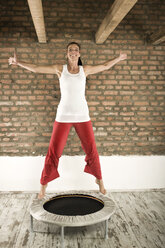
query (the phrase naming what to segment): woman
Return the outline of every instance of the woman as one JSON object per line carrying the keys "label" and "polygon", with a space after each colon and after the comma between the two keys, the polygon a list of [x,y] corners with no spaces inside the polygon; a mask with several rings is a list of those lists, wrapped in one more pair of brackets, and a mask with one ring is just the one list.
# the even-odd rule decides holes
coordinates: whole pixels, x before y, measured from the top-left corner
{"label": "woman", "polygon": [[99,189],[102,194],[106,193],[103,182],[102,177],[100,163],[91,122],[90,120],[88,106],[85,97],[86,76],[108,70],[118,62],[127,58],[126,54],[122,53],[116,58],[99,65],[92,66],[88,65],[81,66],[80,53],[80,45],[75,42],[70,42],[67,47],[67,65],[47,65],[49,66],[36,65],[18,61],[14,52],[14,57],[9,57],[9,64],[17,65],[35,73],[43,73],[56,74],[59,78],[61,94],[61,99],[58,107],[48,151],[45,160],[44,169],[43,169],[40,182],[41,186],[40,192],[37,198],[41,199],[45,196],[46,188],[49,182],[59,177],[58,168],[59,159],[61,156],[71,127],[74,126],[75,129],[81,141],[82,147],[86,154],[85,162],[86,160],[85,172],[89,173],[96,177],[96,182],[99,186]]}

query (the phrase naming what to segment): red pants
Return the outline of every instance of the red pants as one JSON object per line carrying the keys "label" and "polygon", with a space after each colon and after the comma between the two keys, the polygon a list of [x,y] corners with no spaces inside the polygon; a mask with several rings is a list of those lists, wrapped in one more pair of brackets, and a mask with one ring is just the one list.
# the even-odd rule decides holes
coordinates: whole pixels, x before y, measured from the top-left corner
{"label": "red pants", "polygon": [[74,126],[75,129],[81,141],[81,143],[82,147],[86,154],[85,161],[86,161],[86,165],[84,171],[93,175],[98,179],[102,179],[100,163],[95,141],[92,125],[91,121],[78,123],[62,123],[55,121],[54,124],[53,130],[47,154],[45,160],[44,168],[42,172],[41,180],[40,181],[42,185],[44,185],[56,178],[59,177],[58,168],[59,158],[61,157],[64,147],[66,143],[69,132],[71,127]]}

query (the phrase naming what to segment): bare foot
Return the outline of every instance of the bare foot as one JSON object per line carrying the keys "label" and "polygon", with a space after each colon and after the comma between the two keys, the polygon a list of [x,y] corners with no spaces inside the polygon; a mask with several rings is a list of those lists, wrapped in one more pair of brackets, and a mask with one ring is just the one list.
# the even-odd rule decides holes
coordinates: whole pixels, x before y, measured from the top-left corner
{"label": "bare foot", "polygon": [[101,193],[105,195],[106,193],[106,189],[104,187],[103,180],[101,179],[102,180],[96,179],[96,183],[99,185],[99,189]]}
{"label": "bare foot", "polygon": [[40,191],[38,195],[38,199],[40,199],[44,198],[47,186],[47,184],[45,185],[41,185]]}

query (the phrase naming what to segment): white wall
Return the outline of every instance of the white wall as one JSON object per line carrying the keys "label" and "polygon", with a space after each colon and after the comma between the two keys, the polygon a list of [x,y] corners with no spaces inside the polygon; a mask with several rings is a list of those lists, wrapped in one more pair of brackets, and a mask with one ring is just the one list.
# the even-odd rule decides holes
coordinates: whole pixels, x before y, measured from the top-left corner
{"label": "white wall", "polygon": [[[100,158],[105,186],[108,190],[129,190],[161,188],[165,188],[165,156],[100,156]],[[39,157],[0,157],[0,191],[38,191],[40,187],[40,183],[39,182],[41,173],[44,163],[45,157],[37,156]],[[88,174],[83,172],[85,164],[84,156],[62,156],[60,160],[59,167],[60,178],[57,179],[50,183],[47,192],[69,190],[96,190],[97,188],[94,177]]]}

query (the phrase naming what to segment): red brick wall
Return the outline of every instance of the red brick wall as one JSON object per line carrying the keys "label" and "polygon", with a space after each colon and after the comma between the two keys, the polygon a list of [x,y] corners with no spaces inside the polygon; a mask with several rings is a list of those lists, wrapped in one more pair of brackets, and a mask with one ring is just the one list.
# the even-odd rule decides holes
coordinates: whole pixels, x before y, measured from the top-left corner
{"label": "red brick wall", "polygon": [[[95,45],[94,35],[99,25],[106,14],[109,7],[113,1],[91,0],[80,1],[76,0],[63,0],[43,1],[46,28],[48,40],[47,44],[38,44],[29,9],[26,0],[10,0],[0,2],[1,13],[0,24],[0,155],[13,155],[17,156],[30,155],[46,155],[57,107],[60,97],[59,85],[56,75],[36,74],[15,66],[9,66],[7,62],[8,57],[12,55],[15,47],[20,60],[38,64],[66,63],[65,50],[67,43],[74,40],[78,41],[82,45],[81,56],[84,64],[98,64],[118,56],[120,49],[128,54],[128,60],[121,62],[108,71],[88,77],[86,94],[98,149],[100,155],[110,155],[115,154],[124,155],[135,154],[146,155],[165,154],[164,107],[165,59],[165,45],[153,46],[148,40],[148,35],[162,27],[165,20],[165,5],[163,0],[156,0],[152,1],[140,0],[128,14],[103,45]],[[80,143],[73,128],[69,135],[64,154],[72,155],[83,154]]]}

